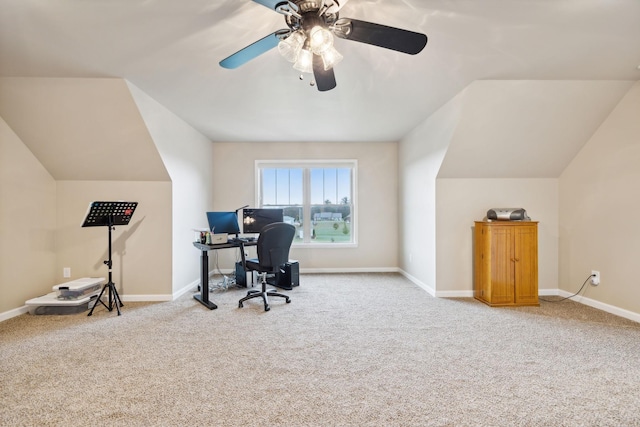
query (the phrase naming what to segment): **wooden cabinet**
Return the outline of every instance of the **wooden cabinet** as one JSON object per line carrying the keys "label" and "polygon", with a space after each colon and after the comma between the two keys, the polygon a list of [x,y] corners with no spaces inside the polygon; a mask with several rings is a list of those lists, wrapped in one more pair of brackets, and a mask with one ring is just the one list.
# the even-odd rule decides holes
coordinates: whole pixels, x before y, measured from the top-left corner
{"label": "wooden cabinet", "polygon": [[537,222],[531,221],[476,221],[474,235],[475,239],[474,260],[474,298],[492,306],[538,305],[538,290]]}

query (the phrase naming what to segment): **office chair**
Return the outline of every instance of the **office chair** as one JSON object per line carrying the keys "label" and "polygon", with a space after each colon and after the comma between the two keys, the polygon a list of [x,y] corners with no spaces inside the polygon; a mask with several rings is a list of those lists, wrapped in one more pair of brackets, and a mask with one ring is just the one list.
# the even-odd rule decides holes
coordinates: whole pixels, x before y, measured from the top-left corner
{"label": "office chair", "polygon": [[261,274],[261,290],[249,290],[246,296],[239,301],[239,308],[243,308],[243,302],[250,299],[259,297],[263,298],[265,311],[269,311],[270,309],[268,296],[275,296],[285,298],[286,303],[290,303],[290,299],[287,295],[279,293],[274,289],[267,289],[267,274],[274,274],[278,272],[280,267],[288,261],[290,248],[295,234],[295,226],[282,222],[276,222],[265,226],[260,232],[257,243],[257,258],[247,259],[244,266],[245,271],[256,271]]}

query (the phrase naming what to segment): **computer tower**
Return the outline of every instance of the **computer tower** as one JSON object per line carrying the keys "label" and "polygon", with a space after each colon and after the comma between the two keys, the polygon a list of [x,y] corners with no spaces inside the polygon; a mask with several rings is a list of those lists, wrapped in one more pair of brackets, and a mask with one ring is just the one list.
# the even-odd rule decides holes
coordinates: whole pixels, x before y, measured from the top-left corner
{"label": "computer tower", "polygon": [[246,271],[245,271],[241,262],[236,262],[235,269],[235,275],[236,285],[242,287],[247,287],[247,276]]}
{"label": "computer tower", "polygon": [[296,261],[289,261],[289,263],[285,264],[289,270],[289,276],[290,282],[292,287],[296,287],[299,286],[300,281],[299,280],[299,263]]}
{"label": "computer tower", "polygon": [[290,290],[294,287],[299,286],[299,262],[291,260],[290,261],[282,265],[279,272],[272,276],[267,278],[267,282],[272,285],[283,289]]}

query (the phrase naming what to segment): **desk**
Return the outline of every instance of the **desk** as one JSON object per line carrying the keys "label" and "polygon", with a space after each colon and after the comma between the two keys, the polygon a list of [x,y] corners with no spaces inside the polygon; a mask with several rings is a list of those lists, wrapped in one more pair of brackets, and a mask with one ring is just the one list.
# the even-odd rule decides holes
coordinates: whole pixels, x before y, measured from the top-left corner
{"label": "desk", "polygon": [[244,267],[245,261],[245,253],[244,248],[250,246],[257,246],[257,240],[253,240],[249,241],[245,240],[238,240],[236,241],[230,241],[226,243],[218,244],[202,244],[198,242],[193,242],[193,245],[201,251],[201,278],[200,295],[194,295],[194,299],[195,299],[211,310],[216,309],[218,306],[209,300],[209,268],[208,251],[233,248],[238,248],[241,253],[242,262]]}

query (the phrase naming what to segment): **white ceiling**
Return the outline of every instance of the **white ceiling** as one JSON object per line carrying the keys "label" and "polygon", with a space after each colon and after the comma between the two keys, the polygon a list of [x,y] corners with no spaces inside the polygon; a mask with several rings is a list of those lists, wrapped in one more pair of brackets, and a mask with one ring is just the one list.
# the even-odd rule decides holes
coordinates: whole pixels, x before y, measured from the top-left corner
{"label": "white ceiling", "polygon": [[321,93],[309,85],[274,49],[235,70],[222,69],[217,63],[232,53],[286,25],[283,16],[249,0],[0,0],[0,77],[121,77],[131,82],[214,141],[397,141],[474,80],[640,80],[640,0],[349,0],[339,15],[425,33],[430,38],[425,50],[415,57],[347,40],[337,39],[335,45],[345,58],[335,69],[337,89]]}

